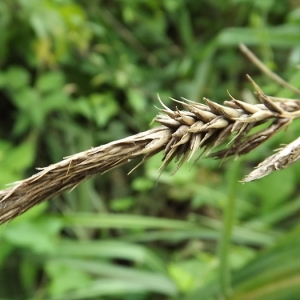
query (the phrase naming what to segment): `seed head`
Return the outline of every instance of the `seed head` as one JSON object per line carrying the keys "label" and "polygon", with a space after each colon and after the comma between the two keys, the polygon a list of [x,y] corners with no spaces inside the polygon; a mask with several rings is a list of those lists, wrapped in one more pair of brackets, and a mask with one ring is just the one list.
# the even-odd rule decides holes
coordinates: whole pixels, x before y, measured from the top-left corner
{"label": "seed head", "polygon": [[[190,160],[197,150],[201,148],[210,152],[216,147],[221,145],[228,141],[227,145],[218,151],[209,154],[210,157],[221,159],[235,155],[243,155],[253,150],[280,130],[291,122],[292,119],[299,116],[300,103],[295,100],[284,99],[284,101],[274,102],[271,97],[265,95],[257,85],[251,80],[255,88],[257,97],[260,103],[256,104],[251,104],[235,99],[230,95],[231,99],[224,102],[224,105],[212,101],[206,98],[203,99],[205,104],[195,102],[183,98],[182,100],[171,99],[177,103],[181,104],[184,110],[172,110],[168,108],[160,101],[164,108],[160,109],[160,113],[154,120],[158,122],[172,130],[172,137],[165,146],[164,150],[163,163],[160,169],[164,169],[173,158],[179,162],[178,166],[181,166],[185,160]],[[251,130],[261,124],[267,124],[264,128],[256,132],[251,134]]]}

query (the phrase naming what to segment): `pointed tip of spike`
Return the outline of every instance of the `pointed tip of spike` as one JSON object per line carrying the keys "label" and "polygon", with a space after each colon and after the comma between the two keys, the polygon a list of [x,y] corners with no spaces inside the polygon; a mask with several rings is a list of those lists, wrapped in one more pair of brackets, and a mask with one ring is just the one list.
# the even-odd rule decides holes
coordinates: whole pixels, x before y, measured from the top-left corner
{"label": "pointed tip of spike", "polygon": [[227,92],[227,93],[231,99],[231,100],[235,101],[233,100],[236,100],[230,93],[228,89]]}
{"label": "pointed tip of spike", "polygon": [[260,88],[251,77],[250,75],[246,74],[247,79],[248,79],[256,91],[257,93],[262,94],[263,94],[262,90]]}
{"label": "pointed tip of spike", "polygon": [[171,97],[169,97],[171,100],[182,105],[184,107],[188,104],[184,102],[173,98]]}
{"label": "pointed tip of spike", "polygon": [[164,108],[169,111],[173,111],[171,109],[164,104],[160,97],[158,93],[157,94],[158,100],[163,107]]}

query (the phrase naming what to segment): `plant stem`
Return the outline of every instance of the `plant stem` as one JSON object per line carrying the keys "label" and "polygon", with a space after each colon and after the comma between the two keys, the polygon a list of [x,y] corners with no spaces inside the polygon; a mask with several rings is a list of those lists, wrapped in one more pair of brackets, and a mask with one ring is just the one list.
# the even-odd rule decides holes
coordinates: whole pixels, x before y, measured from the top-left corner
{"label": "plant stem", "polygon": [[236,197],[238,184],[238,175],[240,167],[240,159],[233,163],[229,171],[228,182],[229,189],[227,202],[225,206],[223,220],[223,230],[221,236],[219,248],[220,269],[219,274],[220,286],[223,299],[229,299],[231,291],[231,278],[229,260],[229,254],[231,243],[232,230],[234,222],[235,214]]}

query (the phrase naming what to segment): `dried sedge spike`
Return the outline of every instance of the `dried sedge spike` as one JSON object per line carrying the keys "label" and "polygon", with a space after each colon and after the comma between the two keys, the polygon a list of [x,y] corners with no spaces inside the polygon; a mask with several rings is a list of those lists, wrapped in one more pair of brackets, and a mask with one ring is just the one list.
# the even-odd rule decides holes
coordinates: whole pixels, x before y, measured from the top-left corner
{"label": "dried sedge spike", "polygon": [[[58,163],[42,169],[39,173],[23,181],[17,182],[11,187],[0,192],[0,224],[24,212],[33,206],[68,189],[72,189],[83,181],[96,174],[101,174],[120,166],[142,155],[144,157],[138,166],[156,153],[163,151],[164,155],[159,170],[163,171],[168,164],[173,160],[177,162],[176,172],[184,162],[190,160],[198,149],[203,150],[196,160],[206,151],[209,152],[217,146],[227,145],[209,156],[222,159],[228,156],[241,155],[250,152],[296,118],[300,117],[300,101],[282,99],[274,104],[272,97],[267,97],[250,78],[261,104],[250,104],[237,100],[230,96],[231,100],[226,102],[222,105],[205,98],[205,104],[197,103],[183,98],[184,102],[172,99],[183,106],[184,110],[177,109],[171,110],[158,98],[162,106],[154,120],[162,125],[156,128],[98,147],[70,156]],[[285,148],[270,160],[255,169],[263,175],[262,168],[266,168],[265,174],[271,169],[282,168],[300,159],[300,147],[292,145],[286,149]],[[265,128],[251,135],[251,129],[262,124],[266,124]],[[251,174],[246,179],[252,180],[256,175]],[[290,156],[284,155],[289,151]],[[274,120],[271,125],[269,119]]]}
{"label": "dried sedge spike", "polygon": [[[198,148],[207,149],[210,151],[214,148],[229,140],[228,148],[209,155],[220,159],[228,156],[245,154],[251,151],[287,124],[287,120],[292,120],[296,110],[298,110],[300,105],[295,105],[293,101],[290,104],[286,102],[272,103],[271,99],[264,95],[259,87],[251,80],[256,90],[259,99],[261,99],[262,104],[249,104],[235,99],[230,95],[232,101],[225,101],[223,105],[214,102],[204,97],[206,105],[187,100],[184,102],[172,99],[178,103],[181,103],[188,112],[176,109],[177,114],[176,121],[182,124],[177,129],[173,128],[174,132],[172,142],[167,144],[165,148],[165,156],[169,164],[171,154],[176,156],[174,150],[178,151],[180,157],[184,155],[183,150],[189,152],[188,160],[190,160]],[[268,122],[271,118],[274,120],[273,124],[266,128],[261,130],[255,134],[249,135],[250,130],[254,127]],[[190,147],[183,148],[185,144]]]}
{"label": "dried sedge spike", "polygon": [[242,139],[236,139],[232,146],[230,148],[216,152],[211,154],[210,157],[219,158],[224,158],[225,154],[226,156],[239,155],[243,155],[248,153],[257,147],[262,143],[271,137],[277,132],[283,128],[288,122],[288,120],[286,119],[281,119],[274,121],[274,123],[269,127],[249,136],[246,136]]}
{"label": "dried sedge spike", "polygon": [[273,171],[283,169],[300,160],[300,138],[297,138],[296,140],[282,148],[275,154],[269,157],[262,162],[248,175],[244,178],[242,182],[249,182],[264,177],[269,174]]}

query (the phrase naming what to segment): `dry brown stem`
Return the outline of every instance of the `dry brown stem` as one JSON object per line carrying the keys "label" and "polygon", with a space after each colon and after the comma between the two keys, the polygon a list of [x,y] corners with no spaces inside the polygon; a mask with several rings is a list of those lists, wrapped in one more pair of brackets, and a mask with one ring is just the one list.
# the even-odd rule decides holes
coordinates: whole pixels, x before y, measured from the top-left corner
{"label": "dry brown stem", "polygon": [[74,188],[83,181],[96,174],[102,174],[127,162],[141,155],[150,155],[161,151],[170,138],[172,133],[170,129],[160,125],[159,127],[101,146],[67,157],[62,161],[44,168],[40,169],[40,172],[25,180],[13,183],[10,188],[0,191],[0,224],[16,217],[35,205],[45,200],[55,196],[70,188]]}
{"label": "dry brown stem", "polygon": [[[142,162],[160,151],[164,151],[161,172],[173,160],[178,161],[178,166],[176,170],[186,161],[190,159],[199,148],[210,151],[216,147],[223,144],[227,141],[229,147],[208,155],[217,158],[222,159],[229,156],[245,154],[254,149],[293,120],[299,117],[300,102],[293,100],[285,100],[278,102],[274,102],[260,90],[260,89],[252,80],[257,96],[261,103],[254,105],[233,98],[222,105],[204,98],[206,105],[184,99],[180,101],[173,99],[182,106],[185,110],[172,110],[161,103],[163,107],[154,120],[163,125],[156,128],[67,157],[62,161],[44,168],[38,173],[27,179],[14,183],[11,187],[0,192],[0,224],[16,217],[38,203],[57,195],[68,189],[74,188],[83,181],[96,174],[102,174],[140,156],[144,157]],[[265,127],[251,134],[252,128],[266,123]]]}
{"label": "dry brown stem", "polygon": [[240,44],[239,48],[250,60],[253,64],[257,66],[261,71],[273,80],[282,86],[290,90],[299,95],[300,95],[300,90],[293,86],[283,79],[278,75],[272,71],[263,63],[259,60],[259,58],[254,55],[255,54],[248,49],[244,44]]}

